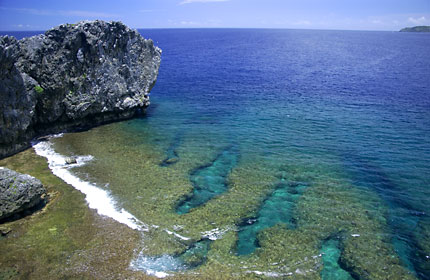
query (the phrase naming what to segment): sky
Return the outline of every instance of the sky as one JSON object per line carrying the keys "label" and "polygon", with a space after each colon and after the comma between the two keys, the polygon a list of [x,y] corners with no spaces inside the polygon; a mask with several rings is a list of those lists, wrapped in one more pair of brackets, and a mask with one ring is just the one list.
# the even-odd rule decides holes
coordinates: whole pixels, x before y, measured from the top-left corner
{"label": "sky", "polygon": [[92,20],[99,19],[107,21],[121,21],[132,28],[276,28],[309,29],[368,30],[379,30],[396,31],[404,27],[420,25],[430,25],[430,0],[121,0],[48,0],[44,1],[30,0],[0,0],[0,31],[46,30],[63,23],[73,23],[83,20]]}

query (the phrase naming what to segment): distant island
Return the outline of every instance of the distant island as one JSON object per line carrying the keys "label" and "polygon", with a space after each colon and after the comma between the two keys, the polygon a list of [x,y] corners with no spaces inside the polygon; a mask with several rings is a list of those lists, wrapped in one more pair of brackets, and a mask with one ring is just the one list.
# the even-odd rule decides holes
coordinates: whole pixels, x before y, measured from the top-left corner
{"label": "distant island", "polygon": [[430,26],[417,26],[413,27],[409,27],[401,29],[400,32],[430,32]]}

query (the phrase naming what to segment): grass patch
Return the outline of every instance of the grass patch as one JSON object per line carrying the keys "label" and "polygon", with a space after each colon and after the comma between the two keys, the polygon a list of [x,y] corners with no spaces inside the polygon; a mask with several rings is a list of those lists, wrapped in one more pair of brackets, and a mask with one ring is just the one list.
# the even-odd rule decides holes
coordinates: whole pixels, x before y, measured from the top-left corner
{"label": "grass patch", "polygon": [[35,91],[39,94],[41,94],[45,91],[44,90],[40,85],[38,85],[34,87]]}

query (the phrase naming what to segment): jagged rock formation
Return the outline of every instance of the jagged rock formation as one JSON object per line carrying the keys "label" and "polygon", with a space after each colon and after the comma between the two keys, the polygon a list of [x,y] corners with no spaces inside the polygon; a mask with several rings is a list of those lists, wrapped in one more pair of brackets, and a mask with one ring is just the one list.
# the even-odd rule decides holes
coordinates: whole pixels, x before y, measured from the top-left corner
{"label": "jagged rock formation", "polygon": [[22,212],[30,208],[34,207],[43,202],[43,196],[46,192],[46,191],[41,182],[37,179],[29,175],[19,173],[0,166],[0,221]]}
{"label": "jagged rock formation", "polygon": [[56,27],[43,34],[18,41],[13,37],[6,36],[0,37],[0,158],[14,153],[28,146],[33,137],[44,134],[57,132],[72,128],[85,128],[108,122],[129,118],[135,115],[136,111],[146,108],[149,104],[149,92],[155,84],[161,59],[161,50],[153,45],[152,40],[146,40],[136,31],[130,29],[120,22],[86,21],[75,24],[67,24]]}

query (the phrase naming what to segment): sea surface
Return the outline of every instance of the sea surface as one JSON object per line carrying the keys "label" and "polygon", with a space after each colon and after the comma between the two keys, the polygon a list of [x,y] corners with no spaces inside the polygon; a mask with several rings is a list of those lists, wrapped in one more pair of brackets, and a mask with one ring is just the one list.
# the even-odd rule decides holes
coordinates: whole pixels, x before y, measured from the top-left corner
{"label": "sea surface", "polygon": [[151,104],[145,115],[132,120],[106,125],[85,132],[62,135],[35,147],[52,155],[81,156],[82,162],[74,167],[62,167],[77,178],[76,185],[88,184],[103,191],[110,198],[98,205],[112,204],[113,214],[117,219],[142,232],[142,244],[137,244],[130,268],[161,277],[172,274],[209,275],[216,273],[238,277],[315,279],[430,279],[430,35],[421,33],[256,29],[154,29],[138,31],[146,38],[151,38],[163,51],[158,80],[151,93]]}

